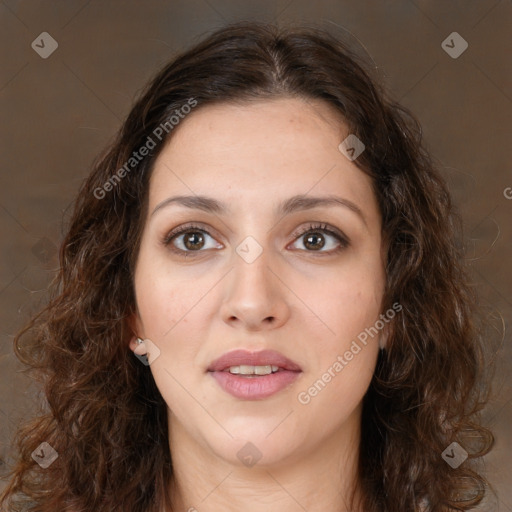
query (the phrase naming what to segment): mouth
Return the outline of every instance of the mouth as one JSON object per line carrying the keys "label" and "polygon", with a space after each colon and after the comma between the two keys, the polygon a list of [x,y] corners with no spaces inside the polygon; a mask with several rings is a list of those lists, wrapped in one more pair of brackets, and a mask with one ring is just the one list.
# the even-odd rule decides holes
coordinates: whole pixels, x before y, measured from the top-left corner
{"label": "mouth", "polygon": [[298,378],[302,370],[298,364],[292,361],[279,352],[268,350],[257,352],[251,352],[244,350],[237,350],[227,353],[216,360],[208,367],[207,371],[216,381],[224,391],[239,399],[246,400],[260,400],[271,396],[286,388]]}

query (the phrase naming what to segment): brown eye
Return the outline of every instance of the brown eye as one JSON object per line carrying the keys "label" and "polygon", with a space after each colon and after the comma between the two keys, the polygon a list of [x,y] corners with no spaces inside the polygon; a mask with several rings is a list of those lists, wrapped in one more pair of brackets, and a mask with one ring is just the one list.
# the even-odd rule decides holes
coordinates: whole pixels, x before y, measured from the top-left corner
{"label": "brown eye", "polygon": [[195,250],[200,249],[205,245],[205,240],[203,234],[199,231],[189,231],[183,235],[183,243],[186,248],[190,250]]}
{"label": "brown eye", "polygon": [[325,238],[321,233],[317,232],[311,232],[304,236],[304,246],[309,249],[316,250],[323,248],[325,244]]}
{"label": "brown eye", "polygon": [[345,236],[337,229],[324,224],[310,225],[300,230],[294,234],[295,238],[294,245],[301,243],[303,247],[295,247],[309,253],[317,253],[320,255],[325,255],[334,254],[346,248],[350,245],[349,239]]}
{"label": "brown eye", "polygon": [[222,244],[217,243],[215,240],[204,227],[189,224],[178,227],[169,233],[162,241],[164,245],[169,247],[173,252],[179,255],[190,256],[204,252],[208,249],[219,249],[223,247]]}

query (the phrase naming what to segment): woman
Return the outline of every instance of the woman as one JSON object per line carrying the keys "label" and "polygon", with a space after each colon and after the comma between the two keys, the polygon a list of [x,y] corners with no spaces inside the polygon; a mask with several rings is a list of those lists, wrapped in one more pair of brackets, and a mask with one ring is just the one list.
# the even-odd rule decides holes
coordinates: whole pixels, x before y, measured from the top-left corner
{"label": "woman", "polygon": [[[17,355],[42,376],[49,408],[18,435],[20,456],[3,499],[14,510],[23,510],[24,500],[36,511],[231,511],[444,511],[473,509],[484,498],[486,483],[473,464],[491,448],[492,435],[478,423],[478,413],[485,400],[483,346],[474,323],[473,303],[455,241],[455,225],[448,191],[421,144],[419,127],[407,110],[392,102],[344,44],[318,29],[280,30],[272,26],[244,23],[224,28],[172,61],[156,76],[131,111],[115,142],[101,155],[79,193],[71,224],[61,249],[61,268],[49,305],[16,339]],[[21,341],[31,333],[30,350]]]}

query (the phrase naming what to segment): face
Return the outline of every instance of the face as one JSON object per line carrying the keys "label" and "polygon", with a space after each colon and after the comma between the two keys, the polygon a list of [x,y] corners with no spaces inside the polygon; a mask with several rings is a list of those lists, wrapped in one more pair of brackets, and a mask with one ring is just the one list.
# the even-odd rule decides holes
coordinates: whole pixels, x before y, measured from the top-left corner
{"label": "face", "polygon": [[283,463],[339,445],[337,441],[358,436],[362,400],[374,372],[381,334],[367,334],[380,318],[385,279],[380,217],[370,178],[337,148],[349,134],[338,116],[324,103],[289,98],[241,105],[225,104],[198,108],[182,122],[156,161],[150,182],[149,205],[134,277],[138,313],[134,326],[138,337],[149,340],[160,351],[149,367],[168,407],[171,451],[175,442],[198,448],[206,455],[241,465],[240,449],[252,452],[261,465]]}

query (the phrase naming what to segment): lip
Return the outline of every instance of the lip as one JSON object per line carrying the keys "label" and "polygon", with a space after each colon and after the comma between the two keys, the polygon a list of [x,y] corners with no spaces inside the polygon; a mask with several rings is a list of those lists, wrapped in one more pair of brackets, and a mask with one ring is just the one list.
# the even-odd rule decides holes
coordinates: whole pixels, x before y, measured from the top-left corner
{"label": "lip", "polygon": [[[262,400],[275,394],[287,387],[297,379],[302,371],[299,365],[278,352],[269,350],[257,352],[251,352],[244,350],[236,350],[225,354],[213,362],[208,369],[209,374],[213,377],[222,389],[236,398],[244,400]],[[272,365],[280,367],[277,372],[261,376],[242,376],[238,374],[232,374],[228,371],[229,367],[241,365],[262,366]]]}
{"label": "lip", "polygon": [[278,352],[273,350],[265,350],[257,352],[252,352],[245,350],[235,350],[224,354],[210,364],[207,371],[216,372],[227,370],[231,366],[247,365],[254,366],[261,366],[272,365],[277,366],[284,370],[296,372],[302,371],[299,365]]}

